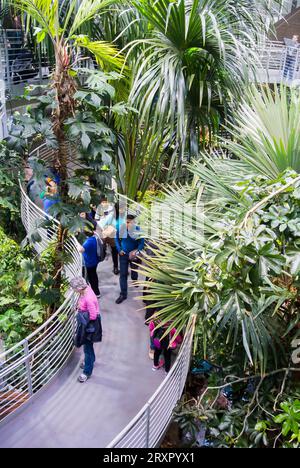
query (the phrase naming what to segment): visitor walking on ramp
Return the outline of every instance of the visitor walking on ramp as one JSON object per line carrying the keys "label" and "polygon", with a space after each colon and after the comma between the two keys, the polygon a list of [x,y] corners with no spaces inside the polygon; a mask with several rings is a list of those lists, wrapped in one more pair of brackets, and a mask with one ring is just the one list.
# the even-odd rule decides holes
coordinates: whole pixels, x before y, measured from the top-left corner
{"label": "visitor walking on ramp", "polygon": [[120,295],[116,301],[117,305],[121,303],[127,298],[128,292],[128,272],[129,264],[131,267],[131,279],[135,281],[138,279],[138,272],[132,269],[137,269],[138,265],[137,264],[139,256],[144,247],[144,240],[141,236],[140,228],[135,223],[135,216],[131,215],[127,215],[126,222],[117,226],[116,245],[120,258]]}
{"label": "visitor walking on ramp", "polygon": [[83,244],[84,245],[77,244],[79,252],[83,253],[84,269],[86,272],[88,280],[97,298],[101,296],[99,288],[99,280],[97,272],[97,267],[100,262],[104,260],[105,256],[105,248],[103,243],[97,233],[86,229],[85,232],[87,238]]}
{"label": "visitor walking on ramp", "polygon": [[83,277],[76,277],[71,280],[70,285],[75,292],[79,293],[77,321],[77,328],[75,336],[75,346],[79,347],[83,345],[84,349],[84,361],[81,366],[83,373],[78,377],[79,382],[84,383],[91,377],[93,371],[95,360],[94,343],[102,341],[102,330],[98,299],[89,285],[88,285]]}
{"label": "visitor walking on ramp", "polygon": [[151,321],[149,325],[150,336],[153,344],[154,350],[154,361],[152,369],[154,371],[156,371],[162,367],[160,361],[160,357],[162,353],[164,357],[165,373],[167,374],[171,367],[171,360],[172,350],[177,348],[177,346],[183,342],[179,334],[174,340],[173,338],[177,331],[173,328],[166,334],[167,331],[170,326],[170,322],[162,326],[158,327],[160,321]]}

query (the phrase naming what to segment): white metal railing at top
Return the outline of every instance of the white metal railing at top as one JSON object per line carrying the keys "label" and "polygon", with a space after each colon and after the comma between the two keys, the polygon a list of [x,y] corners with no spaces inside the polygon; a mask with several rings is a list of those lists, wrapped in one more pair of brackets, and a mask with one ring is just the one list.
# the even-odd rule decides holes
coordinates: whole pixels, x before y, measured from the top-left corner
{"label": "white metal railing at top", "polygon": [[[46,322],[30,335],[17,344],[0,355],[0,421],[12,413],[30,399],[49,382],[61,368],[70,355],[74,347],[73,338],[75,327],[74,313],[77,300],[77,295],[69,291],[63,303],[56,312]],[[37,229],[41,239],[33,244],[36,252],[41,252],[48,246],[53,234],[57,230],[58,222],[52,218],[53,228],[41,228],[41,223],[50,218],[44,212],[31,201],[21,184],[21,214],[23,223],[27,233]],[[65,268],[64,274],[68,279],[81,274],[82,268],[81,256],[76,247],[75,239],[71,237],[66,242],[66,248],[70,255],[70,259]]]}
{"label": "white metal railing at top", "polygon": [[188,325],[185,334],[177,359],[166,377],[160,386],[150,399],[141,410],[126,427],[106,448],[155,448],[160,443],[171,420],[174,409],[183,392],[190,364],[196,316],[193,316]]}
{"label": "white metal railing at top", "polygon": [[[293,58],[291,59],[289,55],[291,48],[286,46],[284,43],[277,41],[269,41],[262,47],[258,47],[256,51],[259,59],[256,67],[261,76],[260,75],[260,81],[268,82],[270,81],[278,83],[288,78],[290,82],[300,78],[300,50],[298,46],[293,52]],[[265,72],[262,76],[261,72]]]}

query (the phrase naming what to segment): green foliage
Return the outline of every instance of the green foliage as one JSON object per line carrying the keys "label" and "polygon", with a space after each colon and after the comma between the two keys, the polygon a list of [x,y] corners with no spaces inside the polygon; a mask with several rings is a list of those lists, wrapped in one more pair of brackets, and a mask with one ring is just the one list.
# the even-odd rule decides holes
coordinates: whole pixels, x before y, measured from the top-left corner
{"label": "green foliage", "polygon": [[115,153],[118,139],[118,128],[121,119],[126,119],[134,110],[124,102],[116,102],[116,90],[114,85],[121,76],[115,73],[104,73],[100,71],[93,71],[86,69],[80,69],[79,76],[83,84],[75,95],[77,106],[77,111],[74,117],[65,121],[66,133],[70,141],[80,141],[79,167],[75,172],[75,177],[69,181],[69,186],[73,193],[73,198],[78,199],[78,195],[74,197],[74,188],[83,193],[79,188],[87,177],[90,185],[89,196],[86,190],[84,202],[87,206],[94,195],[99,196],[99,192],[109,194],[111,190],[111,178],[117,174],[118,157]]}
{"label": "green foliage", "polygon": [[47,316],[47,312],[49,305],[56,304],[57,308],[63,299],[63,294],[66,290],[65,284],[60,293],[53,288],[54,282],[52,275],[54,257],[53,246],[49,247],[41,256],[39,260],[35,258],[29,258],[33,255],[29,249],[22,251],[19,245],[13,240],[7,237],[0,228],[0,287],[1,291],[0,306],[0,336],[7,348],[18,342],[33,331],[44,322]]}
{"label": "green foliage", "polygon": [[[111,178],[116,175],[116,165],[118,165],[118,158],[115,153],[119,136],[118,131],[122,119],[126,120],[135,110],[125,103],[115,101],[116,93],[114,84],[120,77],[116,72],[104,73],[98,70],[79,69],[76,73],[78,84],[78,90],[74,96],[76,103],[76,114],[64,121],[64,130],[67,140],[72,146],[72,151],[66,156],[68,165],[74,164],[74,153],[77,157],[73,173],[68,176],[68,199],[58,204],[51,210],[51,214],[59,219],[64,227],[68,228],[72,234],[82,229],[83,223],[78,213],[89,210],[90,203],[99,203],[99,193],[111,194]],[[45,88],[45,94],[36,98],[28,88],[25,97],[30,103],[25,114],[15,114],[10,135],[8,141],[9,145],[22,153],[30,151],[32,146],[44,142],[50,148],[55,150],[59,147],[52,127],[51,114],[55,98],[53,90]],[[36,182],[44,186],[44,175],[48,168],[43,160],[35,158],[29,158],[29,163],[32,169]],[[34,99],[35,105],[30,104]]]}
{"label": "green foliage", "polygon": [[236,100],[242,95],[248,74],[255,60],[255,45],[257,41],[266,30],[266,23],[262,12],[266,7],[266,2],[251,2],[251,16],[249,12],[249,2],[243,0],[238,2],[231,0],[207,1],[191,0],[136,0],[132,2],[148,26],[147,37],[133,41],[131,49],[140,48],[140,53],[136,61],[133,74],[134,78],[130,96],[134,104],[140,111],[142,120],[148,116],[151,122],[153,117],[156,127],[162,132],[169,124],[171,133],[175,132],[177,145],[179,145],[181,159],[186,149],[189,157],[198,155],[199,143],[205,141],[208,132],[216,132],[222,120]]}
{"label": "green foliage", "polygon": [[269,87],[257,89],[253,87],[243,100],[235,117],[235,124],[229,130],[232,134],[233,141],[226,142],[225,147],[243,162],[242,172],[246,175],[255,173],[264,175],[270,179],[275,179],[284,171],[290,168],[299,173],[300,169],[300,120],[299,89],[282,86],[273,90]]}
{"label": "green foliage", "polygon": [[[218,364],[227,364],[217,373],[210,373],[200,376],[190,375],[187,381],[186,392],[174,412],[174,419],[178,424],[181,430],[183,444],[194,447],[235,448],[252,448],[299,447],[299,387],[296,373],[291,372],[286,375],[284,370],[276,375],[270,375],[251,377],[235,377],[223,357],[219,356]],[[230,362],[235,366],[235,356]]]}
{"label": "green foliage", "polygon": [[80,33],[85,24],[90,22],[96,15],[101,13],[107,9],[113,2],[113,0],[83,0],[79,5],[73,0],[69,0],[60,5],[60,1],[49,2],[49,0],[14,0],[10,2],[14,8],[19,10],[27,14],[27,24],[34,24],[35,28],[35,35],[38,43],[44,41],[48,38],[56,47],[57,59],[66,42],[71,48],[72,46],[75,54],[79,47],[91,52],[100,63],[110,69],[115,69],[119,70],[123,64],[123,59],[117,55],[117,51],[114,46],[104,41],[91,41],[84,35]]}
{"label": "green foliage", "polygon": [[[184,212],[185,229],[175,223],[174,230],[168,233],[166,216],[163,223],[158,226],[158,232],[165,239],[154,257],[148,260],[142,269],[146,275],[156,279],[149,286],[149,297],[162,309],[158,314],[165,322],[172,320],[177,328],[183,329],[190,314],[197,313],[202,333],[202,342],[210,345],[221,340],[227,344],[227,353],[234,356],[238,351],[244,355],[244,366],[260,367],[262,371],[278,362],[288,362],[291,354],[290,346],[299,318],[299,245],[298,224],[300,220],[300,206],[298,198],[299,182],[295,173],[288,172],[271,182],[262,177],[249,179],[234,187],[236,202],[231,205],[216,207],[212,216],[210,208],[203,214],[203,235],[186,228],[196,221],[188,217],[188,209]],[[180,210],[178,220],[183,214],[174,201],[176,196],[172,191],[159,205],[166,210]],[[247,210],[261,202],[261,206],[248,217]]]}
{"label": "green foliage", "polygon": [[54,149],[54,150],[58,148],[57,140],[53,132],[51,122],[51,111],[54,107],[54,94],[50,89],[48,95],[36,96],[35,93],[35,87],[28,87],[25,92],[24,97],[30,103],[34,101],[34,105],[29,104],[25,113],[21,114],[19,112],[15,112],[13,116],[13,120],[7,141],[10,148],[22,155],[27,152],[28,152],[32,144],[37,144],[45,142],[48,147]]}
{"label": "green foliage", "polygon": [[293,401],[286,401],[281,403],[280,406],[282,410],[282,413],[274,417],[274,422],[282,425],[282,431],[281,429],[282,436],[290,438],[289,442],[293,448],[300,448],[300,400],[297,399]]}
{"label": "green foliage", "polygon": [[[64,298],[64,294],[67,289],[67,284],[66,280],[63,281],[62,286],[59,290],[55,288],[55,280],[53,276],[53,272],[55,269],[55,263],[57,260],[57,256],[55,250],[55,242],[53,242],[43,251],[38,260],[34,259],[23,259],[20,265],[21,271],[21,277],[24,289],[27,293],[29,298],[33,298],[37,300],[44,306],[52,305],[55,304],[56,306],[61,304]],[[68,258],[62,253],[64,264],[68,264]]]}
{"label": "green foliage", "polygon": [[8,149],[6,145],[2,142],[0,145],[0,226],[8,233],[20,241],[24,232],[22,225],[20,216],[19,199],[19,178],[22,174],[21,157],[15,152]]}

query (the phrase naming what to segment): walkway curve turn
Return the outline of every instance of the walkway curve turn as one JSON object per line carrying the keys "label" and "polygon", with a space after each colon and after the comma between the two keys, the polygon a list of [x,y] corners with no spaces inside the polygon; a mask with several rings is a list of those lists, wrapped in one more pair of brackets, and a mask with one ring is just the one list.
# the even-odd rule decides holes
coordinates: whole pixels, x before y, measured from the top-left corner
{"label": "walkway curve turn", "polygon": [[[135,298],[142,292],[135,288],[131,288],[128,300],[117,306],[114,301],[118,294],[118,277],[113,275],[110,259],[99,265],[100,288],[101,292],[100,307],[103,324],[103,342],[96,346],[97,360],[92,378],[85,384],[80,384],[75,380],[79,372],[80,350],[74,351],[72,340],[74,329],[74,313],[77,296],[70,292],[58,312],[30,336],[0,356],[0,395],[5,395],[7,401],[0,400],[0,447],[155,447],[160,441],[169,422],[175,405],[182,394],[188,370],[193,338],[194,320],[189,324],[183,345],[169,375],[164,379],[162,370],[153,374],[148,356],[148,327],[144,327],[144,311]],[[45,215],[29,198],[21,185],[22,201],[22,220],[28,233],[38,226]],[[81,257],[78,253],[73,238],[68,246],[72,259],[65,272],[69,279],[81,272]],[[47,230],[37,227],[42,240],[34,246],[40,253],[48,244]]]}

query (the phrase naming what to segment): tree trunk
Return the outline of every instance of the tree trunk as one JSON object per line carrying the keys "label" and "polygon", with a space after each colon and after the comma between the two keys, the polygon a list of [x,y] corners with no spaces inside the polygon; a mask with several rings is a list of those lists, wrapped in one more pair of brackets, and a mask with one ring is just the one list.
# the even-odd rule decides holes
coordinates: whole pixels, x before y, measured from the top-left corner
{"label": "tree trunk", "polygon": [[56,67],[53,80],[53,86],[56,96],[56,107],[53,113],[53,130],[58,142],[58,148],[56,158],[56,162],[58,163],[61,180],[61,195],[63,203],[67,201],[68,193],[68,186],[67,181],[68,175],[69,147],[64,128],[64,124],[67,119],[75,115],[75,104],[74,95],[77,90],[76,82],[73,77],[70,76],[69,71],[70,59],[67,48],[63,45],[56,47]]}
{"label": "tree trunk", "polygon": [[[63,203],[68,203],[68,163],[70,159],[69,150],[69,143],[64,128],[65,121],[69,118],[75,115],[75,104],[74,95],[77,90],[76,81],[70,76],[69,72],[70,58],[66,47],[60,43],[55,47],[56,65],[52,87],[55,91],[56,99],[56,107],[52,113],[53,130],[58,142],[58,149],[56,155],[56,162],[59,168],[60,180],[60,196]],[[60,291],[62,283],[62,273],[64,261],[63,259],[64,251],[64,243],[68,233],[67,229],[62,224],[58,224],[57,237],[55,249],[55,253],[53,277],[55,277],[54,288]],[[54,304],[52,313],[56,307]]]}

